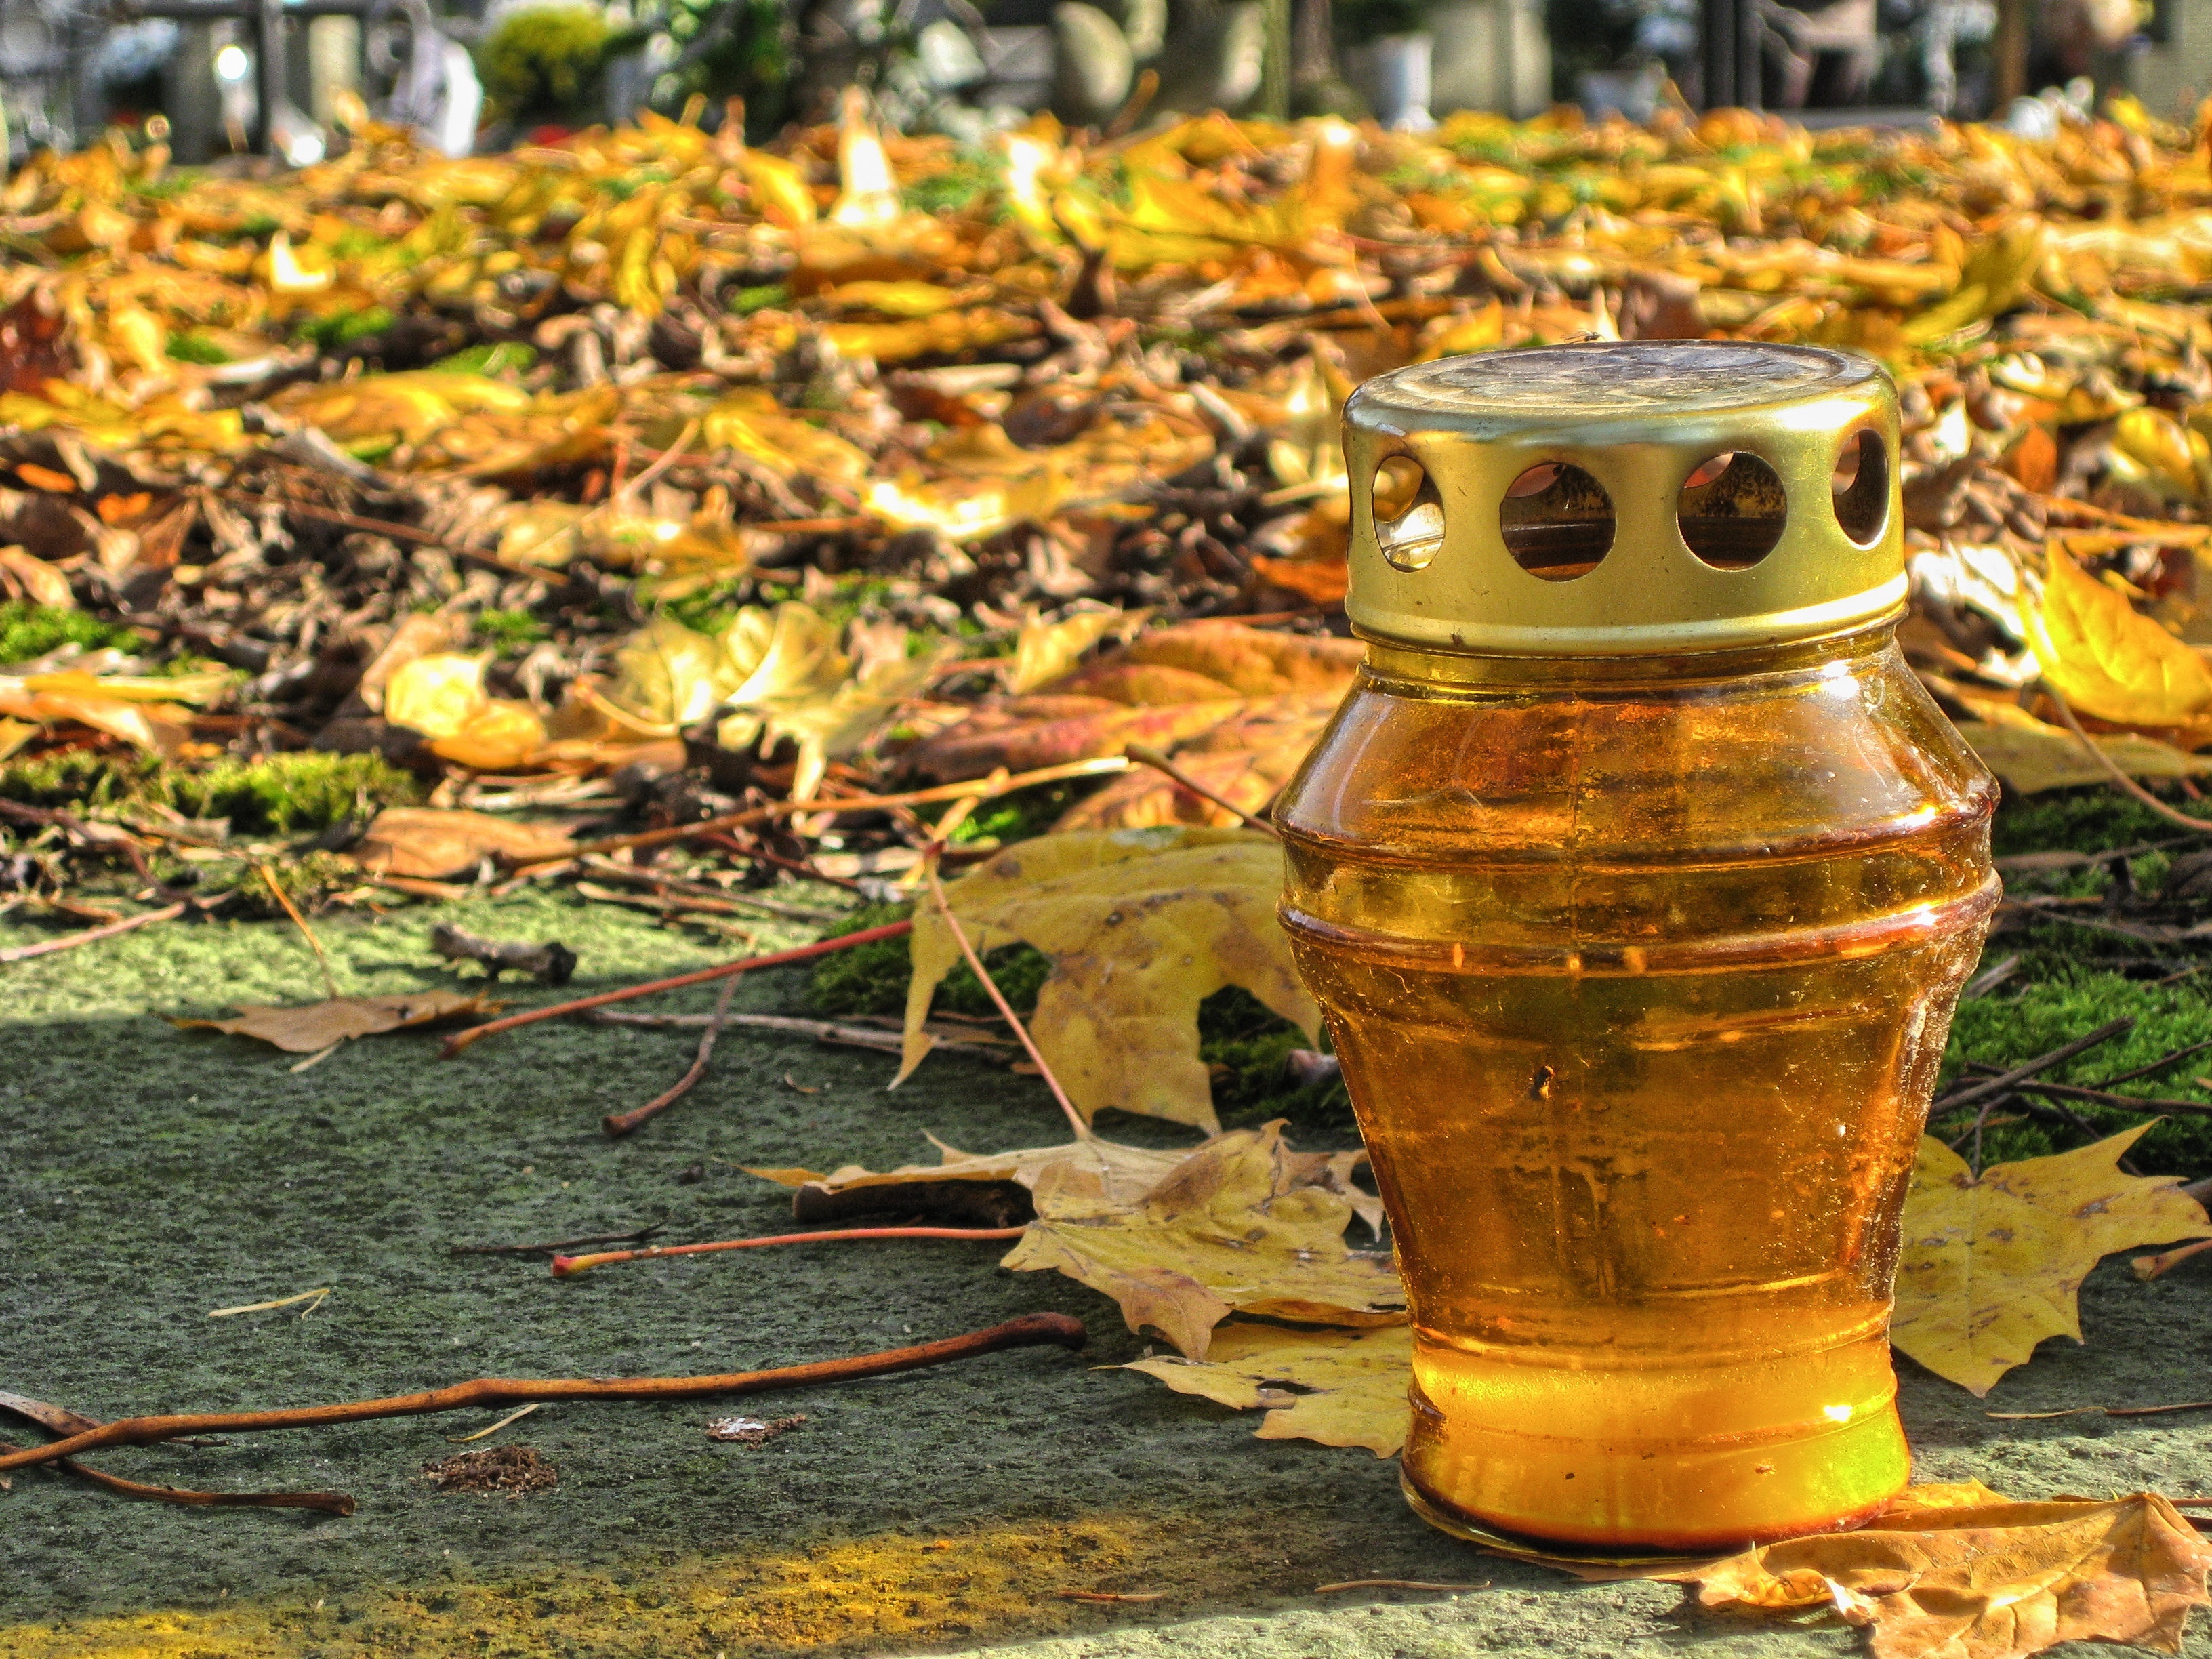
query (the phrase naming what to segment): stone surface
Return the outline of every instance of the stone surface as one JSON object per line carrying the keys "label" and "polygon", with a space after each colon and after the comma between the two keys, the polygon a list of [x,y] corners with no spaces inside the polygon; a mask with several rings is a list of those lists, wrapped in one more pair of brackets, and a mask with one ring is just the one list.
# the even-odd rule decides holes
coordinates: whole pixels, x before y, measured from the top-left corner
{"label": "stone surface", "polygon": [[[890,1095],[890,1057],[732,1030],[695,1094],[623,1142],[608,1142],[599,1116],[649,1098],[684,1070],[697,1034],[545,1024],[439,1061],[434,1035],[366,1038],[313,1066],[244,1040],[174,1030],[160,1015],[319,996],[313,959],[283,925],[162,927],[6,969],[0,1040],[0,1386],[101,1415],[309,1403],[499,1376],[697,1372],[771,1365],[898,1345],[1053,1308],[1089,1322],[1091,1352],[1026,1351],[846,1389],[719,1401],[550,1406],[475,1446],[532,1445],[559,1469],[557,1487],[516,1499],[439,1494],[419,1472],[496,1412],[240,1437],[219,1448],[119,1450],[90,1461],[135,1478],[218,1487],[337,1486],[360,1500],[354,1517],[131,1504],[50,1474],[21,1472],[0,1496],[0,1656],[653,1656],[981,1653],[1050,1659],[1437,1659],[1478,1654],[1753,1659],[1858,1653],[1859,1638],[1834,1624],[1758,1624],[1696,1614],[1673,1586],[1573,1584],[1542,1570],[1484,1558],[1422,1527],[1402,1506],[1393,1466],[1365,1453],[1254,1439],[1255,1421],[1107,1366],[1142,1352],[1107,1303],[1056,1277],[1000,1272],[996,1245],[889,1242],[767,1250],[617,1267],[556,1282],[538,1261],[450,1255],[453,1243],[556,1239],[667,1220],[672,1240],[787,1230],[787,1196],[735,1166],[896,1163],[930,1156],[923,1130],[969,1148],[1037,1144],[1062,1132],[1038,1082],[942,1055]],[[1992,1422],[1978,1401],[1905,1364],[1903,1402],[1923,1479],[1981,1478],[2009,1494],[2204,1490],[2205,1417]],[[426,942],[440,919],[493,938],[563,939],[583,960],[565,993],[503,987],[523,1006],[726,958],[732,947],[561,896],[535,896],[317,922],[347,992],[389,993],[453,983]],[[2054,1340],[1985,1402],[1997,1411],[2200,1399],[2212,1328],[2212,1260],[2142,1286],[2110,1261],[2084,1291],[2085,1347]],[[733,1411],[808,1420],[759,1448],[710,1441],[707,1424]],[[1316,1585],[1356,1577],[1487,1583],[1459,1596],[1373,1591],[1316,1597]],[[804,1012],[801,977],[785,972],[747,981],[739,1008]],[[210,1321],[209,1310],[331,1285],[323,1306]],[[1185,1132],[1109,1115],[1101,1127],[1122,1139],[1182,1146]],[[1150,1604],[1071,1602],[1061,1589],[1162,1595]],[[2212,1621],[2198,1620],[2184,1652],[2212,1659]],[[711,985],[665,1000],[672,1011],[710,1007]],[[0,924],[0,945],[52,936],[42,927]],[[763,926],[762,950],[798,937]]]}

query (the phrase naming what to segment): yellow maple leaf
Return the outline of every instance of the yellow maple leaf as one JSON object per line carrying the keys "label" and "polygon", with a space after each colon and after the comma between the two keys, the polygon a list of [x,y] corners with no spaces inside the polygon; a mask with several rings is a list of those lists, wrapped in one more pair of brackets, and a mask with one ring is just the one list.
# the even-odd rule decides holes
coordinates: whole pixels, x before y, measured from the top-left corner
{"label": "yellow maple leaf", "polygon": [[1233,1321],[1215,1332],[1205,1360],[1152,1356],[1122,1367],[1150,1374],[1179,1393],[1203,1397],[1238,1410],[1265,1410],[1256,1438],[1309,1440],[1332,1446],[1367,1448],[1379,1457],[1395,1456],[1402,1447],[1409,1422],[1411,1328],[1404,1324],[1364,1329],[1302,1329]]}
{"label": "yellow maple leaf", "polygon": [[1097,1178],[1065,1164],[1048,1170],[1033,1189],[1038,1216],[1000,1265],[1019,1271],[1056,1270],[1117,1301],[1132,1330],[1155,1329],[1191,1359],[1206,1358],[1214,1327],[1234,1312],[1352,1328],[1404,1322],[1403,1290],[1387,1256],[1353,1253],[1344,1237],[1354,1208],[1349,1198],[1306,1182],[1277,1122],[1218,1137],[1192,1153],[1133,1206],[1109,1200]]}
{"label": "yellow maple leaf", "polygon": [[2117,1170],[2117,1160],[2153,1125],[2146,1123],[2072,1152],[1990,1167],[1976,1178],[1962,1158],[1934,1137],[1923,1137],[1905,1204],[1891,1335],[1893,1345],[1929,1370],[1983,1397],[2007,1370],[2026,1362],[2042,1339],[2060,1335],[2081,1340],[2076,1296],[2082,1279],[2102,1256],[2135,1246],[2212,1236],[2203,1207],[2179,1190],[2178,1178],[2125,1176]]}
{"label": "yellow maple leaf", "polygon": [[2153,726],[2180,726],[2212,704],[2212,674],[2202,656],[2154,621],[2136,612],[2124,597],[2083,572],[2067,552],[2055,543],[2049,549],[2042,596],[2021,605],[2022,622],[2047,685],[2075,708],[2117,723]]}
{"label": "yellow maple leaf", "polygon": [[[1005,851],[949,887],[950,902],[979,953],[1020,941],[1053,958],[1053,971],[1040,991],[1033,1029],[1041,1051],[1086,1121],[1107,1106],[1218,1131],[1208,1072],[1199,1056],[1198,1004],[1226,985],[1240,985],[1318,1041],[1318,1009],[1298,981],[1274,910],[1281,884],[1281,847],[1273,837],[1249,831],[1181,827],[1043,836]],[[901,1080],[928,1054],[925,1024],[936,988],[963,955],[941,912],[927,907],[915,917]]]}
{"label": "yellow maple leaf", "polygon": [[1858,1531],[1821,1534],[1755,1548],[1693,1573],[1702,1606],[1767,1613],[1830,1607],[1852,1624],[1869,1627],[1873,1659],[2021,1659],[2062,1642],[2096,1639],[2179,1651],[2189,1608],[2206,1604],[2212,1549],[2162,1496],[2141,1493],[2103,1502],[2065,1498],[2046,1502],[1903,1503]]}

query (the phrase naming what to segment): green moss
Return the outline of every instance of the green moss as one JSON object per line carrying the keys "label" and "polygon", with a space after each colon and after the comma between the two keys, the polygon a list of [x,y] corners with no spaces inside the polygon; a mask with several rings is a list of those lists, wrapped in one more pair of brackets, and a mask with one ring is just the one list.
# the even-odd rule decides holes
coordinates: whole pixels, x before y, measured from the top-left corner
{"label": "green moss", "polygon": [[[2100,788],[2047,793],[2026,800],[2008,799],[1992,826],[1993,849],[1998,856],[2059,848],[2093,852],[2166,839],[2187,833],[2130,797]],[[2188,816],[2212,820],[2212,798],[2201,802],[2174,801],[2173,806]]]}
{"label": "green moss", "polygon": [[387,331],[395,320],[392,313],[382,306],[373,306],[362,309],[340,311],[305,324],[299,331],[301,336],[325,349],[340,348]]}
{"label": "green moss", "polygon": [[740,316],[749,316],[761,310],[788,305],[792,297],[790,289],[783,283],[743,286],[731,293],[726,302],[728,310]]}
{"label": "green moss", "polygon": [[502,653],[522,652],[548,637],[548,628],[532,613],[526,611],[484,610],[477,613],[472,624],[477,636]]}
{"label": "green moss", "polygon": [[1065,781],[1036,786],[999,797],[980,806],[956,829],[950,840],[957,846],[993,838],[1003,845],[1045,833],[1072,805],[1097,787],[1096,781]]}
{"label": "green moss", "polygon": [[[319,910],[331,894],[359,887],[363,878],[360,866],[335,853],[315,852],[246,869],[232,890],[233,902],[224,913],[227,918],[240,921],[290,921],[278,895],[289,899],[294,907],[306,912]],[[212,890],[201,894],[202,898],[212,898]]]}
{"label": "green moss", "polygon": [[419,802],[423,792],[418,781],[375,756],[343,756],[310,752],[275,755],[248,761],[226,757],[203,769],[153,765],[131,755],[80,750],[27,759],[0,768],[0,798],[45,807],[68,807],[77,811],[151,805],[167,807],[191,818],[228,817],[235,833],[289,835],[325,829],[347,817],[362,821],[384,806]]}
{"label": "green moss", "polygon": [[384,806],[419,803],[423,794],[420,781],[375,756],[302,752],[270,756],[249,762],[227,759],[202,772],[167,769],[154,781],[160,801],[190,817],[229,817],[235,832],[292,834],[324,828],[347,818],[364,821]]}
{"label": "green moss", "polygon": [[[1968,1060],[2011,1066],[2051,1051],[2117,1018],[2132,1017],[2134,1029],[2042,1075],[2044,1081],[2092,1087],[2196,1042],[2212,1040],[2212,1005],[2194,979],[2167,986],[2129,979],[2087,963],[2058,963],[2026,986],[1960,1002],[1938,1092],[1960,1082]],[[2212,1118],[2173,1115],[2149,1132],[2130,1156],[2145,1172],[2201,1176],[2212,1171]],[[1984,1163],[2041,1155],[2087,1144],[2092,1137],[2078,1129],[2030,1121],[1984,1130]],[[2181,1060],[2167,1071],[2115,1086],[2112,1093],[2199,1102],[2212,1112],[2212,1092],[2194,1080],[2212,1071],[2212,1053]],[[2140,1122],[2148,1113],[2070,1101],[2067,1104],[2102,1136]],[[1938,1126],[1947,1138],[1956,1136],[1971,1121],[1971,1113]]]}
{"label": "green moss", "polygon": [[495,376],[525,373],[536,365],[538,355],[534,346],[515,342],[481,343],[436,362],[432,367],[440,370]]}
{"label": "green moss", "polygon": [[135,756],[93,750],[69,750],[22,759],[0,767],[0,799],[44,808],[67,808],[82,811],[117,804],[135,797],[149,771]]}
{"label": "green moss", "polygon": [[71,643],[90,651],[112,646],[131,651],[143,647],[143,641],[134,629],[125,625],[106,622],[82,611],[57,610],[19,601],[0,605],[0,663],[13,664],[33,659]]}
{"label": "green moss", "polygon": [[[811,1006],[823,1014],[900,1014],[905,1008],[909,973],[908,944],[902,936],[821,957],[811,976],[808,994]],[[983,959],[995,983],[1018,1014],[1033,1012],[1037,994],[1050,970],[1049,959],[1030,946],[1015,945],[988,951]],[[964,962],[946,976],[936,993],[934,1006],[940,1011],[983,1017],[996,1013],[996,1006]],[[834,931],[837,936],[907,919],[912,909],[905,904],[866,905],[848,916]]]}
{"label": "green moss", "polygon": [[205,365],[219,365],[231,362],[229,355],[199,331],[171,333],[165,342],[165,352],[173,361]]}
{"label": "green moss", "polygon": [[1200,1009],[1200,1058],[1209,1066],[1225,1068],[1214,1073],[1212,1098],[1225,1127],[1248,1127],[1279,1117],[1288,1119],[1292,1141],[1302,1146],[1349,1144],[1358,1133],[1347,1093],[1340,1079],[1301,1085],[1286,1071],[1291,1051],[1310,1046],[1304,1034],[1240,987],[1229,987],[1205,1000]]}

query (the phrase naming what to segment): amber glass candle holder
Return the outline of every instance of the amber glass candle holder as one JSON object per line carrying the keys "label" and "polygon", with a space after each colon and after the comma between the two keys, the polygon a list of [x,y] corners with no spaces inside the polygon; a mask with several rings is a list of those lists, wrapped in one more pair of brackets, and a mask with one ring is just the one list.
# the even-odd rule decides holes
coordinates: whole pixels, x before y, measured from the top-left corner
{"label": "amber glass candle holder", "polygon": [[1953,1011],[1999,891],[1987,852],[1995,783],[1904,664],[1893,635],[1905,598],[1894,389],[1879,366],[1824,349],[1674,342],[1589,344],[1448,359],[1393,372],[1359,388],[1345,417],[1354,527],[1348,615],[1369,650],[1357,685],[1276,811],[1288,853],[1282,916],[1305,981],[1324,1008],[1389,1213],[1416,1332],[1404,1482],[1413,1507],[1437,1526],[1608,1552],[1708,1550],[1851,1524],[1881,1510],[1910,1474],[1887,1340],[1903,1197]]}

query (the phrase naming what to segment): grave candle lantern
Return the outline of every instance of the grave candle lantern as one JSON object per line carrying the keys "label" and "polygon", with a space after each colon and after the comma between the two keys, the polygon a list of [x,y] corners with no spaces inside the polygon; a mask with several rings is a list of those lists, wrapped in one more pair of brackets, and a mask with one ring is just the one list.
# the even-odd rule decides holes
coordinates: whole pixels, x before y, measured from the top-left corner
{"label": "grave candle lantern", "polygon": [[1369,646],[1362,677],[1276,811],[1288,858],[1281,915],[1305,981],[1323,1006],[1389,1213],[1415,1328],[1412,1425],[1401,1468],[1413,1506],[1437,1526],[1610,1551],[1713,1549],[1853,1523],[1881,1510],[1909,1478],[1887,1338],[1902,1200],[1954,1007],[1999,891],[1987,850],[1995,783],[1905,666],[1893,635],[1905,598],[1894,388],[1875,364],[1828,349],[1716,342],[1643,342],[1502,352],[1407,367],[1361,386],[1345,413],[1353,526],[1348,617]]}

